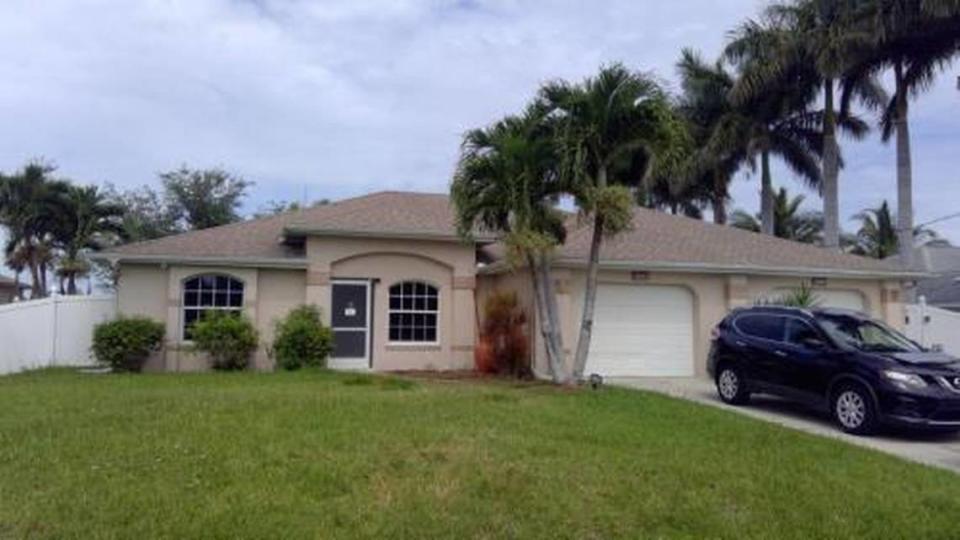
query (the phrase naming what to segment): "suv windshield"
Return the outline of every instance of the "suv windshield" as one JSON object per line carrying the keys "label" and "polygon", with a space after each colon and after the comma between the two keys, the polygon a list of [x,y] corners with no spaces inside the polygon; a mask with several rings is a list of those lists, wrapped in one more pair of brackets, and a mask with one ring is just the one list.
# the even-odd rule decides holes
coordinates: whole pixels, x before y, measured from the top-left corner
{"label": "suv windshield", "polygon": [[864,351],[883,352],[920,352],[923,350],[903,335],[888,327],[879,323],[848,316],[819,314],[816,317],[825,331],[838,343]]}

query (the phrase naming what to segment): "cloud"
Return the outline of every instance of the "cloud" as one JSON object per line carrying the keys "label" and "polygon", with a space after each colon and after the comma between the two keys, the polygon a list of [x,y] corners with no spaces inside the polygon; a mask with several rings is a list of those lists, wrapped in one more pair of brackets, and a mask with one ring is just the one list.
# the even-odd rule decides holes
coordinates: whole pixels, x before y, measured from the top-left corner
{"label": "cloud", "polygon": [[[727,31],[759,9],[759,0],[692,0],[687,2],[464,0],[330,0],[321,2],[300,0],[10,0],[0,5],[0,33],[6,37],[0,60],[4,81],[0,88],[0,169],[11,170],[30,157],[45,156],[59,164],[63,174],[85,182],[112,182],[125,187],[156,182],[155,173],[185,163],[196,166],[221,165],[258,183],[249,210],[270,199],[298,199],[306,188],[311,197],[338,198],[376,189],[446,190],[463,132],[520,109],[542,81],[560,77],[577,80],[614,60],[657,74],[672,85],[674,63],[684,45],[701,49],[707,57],[717,54]],[[918,217],[925,218],[949,211],[947,193],[955,195],[949,139],[959,97],[949,80],[921,99],[913,109]],[[844,147],[850,165],[842,178],[843,215],[894,196],[892,149],[873,141]],[[756,207],[756,178],[736,183],[737,206]],[[960,241],[960,224],[941,227]],[[797,186],[779,167],[777,182]]]}

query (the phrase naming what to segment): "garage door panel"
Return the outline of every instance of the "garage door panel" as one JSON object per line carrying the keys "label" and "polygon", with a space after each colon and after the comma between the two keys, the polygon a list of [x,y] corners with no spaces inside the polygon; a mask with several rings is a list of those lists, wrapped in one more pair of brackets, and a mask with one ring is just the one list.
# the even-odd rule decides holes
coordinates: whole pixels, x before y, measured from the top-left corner
{"label": "garage door panel", "polygon": [[594,328],[587,368],[587,372],[613,377],[666,376],[693,376],[693,301],[690,293],[681,287],[610,284],[601,284],[598,289]]}

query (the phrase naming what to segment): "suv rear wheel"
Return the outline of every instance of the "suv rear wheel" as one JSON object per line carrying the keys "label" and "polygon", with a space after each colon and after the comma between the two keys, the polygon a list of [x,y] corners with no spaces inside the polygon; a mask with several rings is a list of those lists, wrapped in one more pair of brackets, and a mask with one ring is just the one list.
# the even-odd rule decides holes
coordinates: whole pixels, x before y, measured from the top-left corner
{"label": "suv rear wheel", "polygon": [[747,403],[751,394],[745,389],[745,383],[739,370],[733,366],[729,365],[722,365],[717,373],[715,382],[718,393],[722,401],[729,404],[740,405]]}
{"label": "suv rear wheel", "polygon": [[831,403],[831,412],[839,428],[845,432],[860,435],[872,434],[876,426],[876,413],[871,394],[861,384],[844,384],[835,391]]}

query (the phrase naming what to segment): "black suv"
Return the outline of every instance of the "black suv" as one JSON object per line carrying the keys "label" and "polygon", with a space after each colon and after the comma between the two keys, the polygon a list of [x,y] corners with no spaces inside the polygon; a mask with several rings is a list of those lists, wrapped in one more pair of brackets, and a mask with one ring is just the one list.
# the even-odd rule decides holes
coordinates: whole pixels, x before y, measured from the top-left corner
{"label": "black suv", "polygon": [[714,329],[707,369],[715,381],[720,398],[729,404],[745,404],[752,393],[768,393],[806,402],[829,411],[841,429],[850,433],[869,434],[881,423],[896,424],[942,430],[960,430],[960,360],[942,353],[926,350],[886,325],[853,311],[836,309],[806,309],[766,306],[735,309]]}

